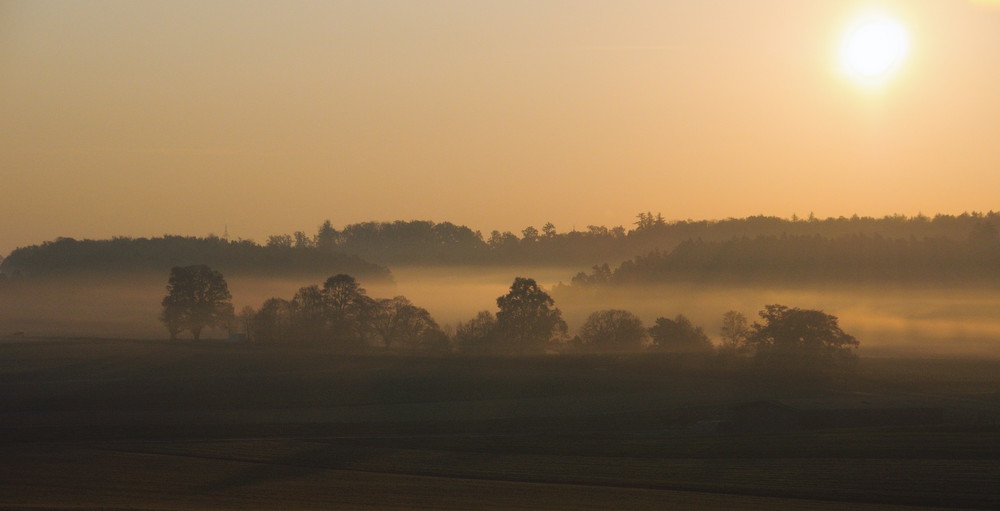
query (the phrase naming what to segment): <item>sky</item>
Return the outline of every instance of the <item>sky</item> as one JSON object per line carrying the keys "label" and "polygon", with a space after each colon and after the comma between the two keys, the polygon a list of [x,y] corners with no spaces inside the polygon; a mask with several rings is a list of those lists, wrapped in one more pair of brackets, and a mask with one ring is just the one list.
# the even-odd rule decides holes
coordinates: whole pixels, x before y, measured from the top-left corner
{"label": "sky", "polygon": [[[0,0],[0,252],[57,238],[219,234],[262,242],[271,234],[314,231],[327,218],[337,227],[367,220],[445,220],[483,230],[512,230],[553,222],[560,232],[590,225],[629,225],[639,211],[661,212],[666,219],[717,219],[762,214],[786,217],[957,213],[1000,209],[1000,4],[986,0],[829,1],[807,0],[591,1],[587,0],[141,1]],[[860,82],[843,68],[839,49],[851,26],[875,12],[896,22],[907,33],[907,51],[880,83]]]}

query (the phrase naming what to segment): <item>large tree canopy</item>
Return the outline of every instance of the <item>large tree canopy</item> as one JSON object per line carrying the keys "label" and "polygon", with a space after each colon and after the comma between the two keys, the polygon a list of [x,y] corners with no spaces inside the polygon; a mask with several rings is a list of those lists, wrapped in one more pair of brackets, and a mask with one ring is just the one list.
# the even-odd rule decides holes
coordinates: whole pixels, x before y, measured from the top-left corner
{"label": "large tree canopy", "polygon": [[325,310],[327,325],[326,330],[329,338],[335,346],[346,349],[358,349],[365,345],[366,341],[372,333],[372,327],[377,308],[377,304],[358,283],[354,277],[344,274],[338,274],[327,279],[323,285],[322,294],[322,300]]}
{"label": "large tree canopy", "polygon": [[624,310],[610,309],[591,313],[579,331],[579,348],[586,351],[637,351],[642,349],[647,337],[646,329],[639,318],[632,313]]}
{"label": "large tree canopy", "polygon": [[312,285],[301,288],[291,301],[275,298],[267,300],[257,312],[251,311],[247,314],[257,339],[272,342],[288,342],[323,347],[342,352],[362,352],[379,343],[387,350],[430,353],[450,350],[449,339],[426,309],[416,306],[403,296],[397,296],[391,299],[372,299],[353,276],[342,274],[327,278],[322,286]]}
{"label": "large tree canopy", "polygon": [[654,326],[648,330],[653,342],[652,348],[657,351],[676,353],[710,353],[713,348],[711,342],[701,327],[695,327],[688,318],[679,314],[673,319],[662,317],[656,319]]}
{"label": "large tree canopy", "polygon": [[511,351],[517,353],[543,353],[552,341],[565,336],[568,327],[561,317],[561,311],[554,307],[554,300],[540,288],[534,279],[517,277],[506,295],[497,298],[498,312],[496,316],[498,332]]}
{"label": "large tree canopy", "polygon": [[413,305],[405,296],[397,296],[391,299],[384,299],[378,300],[373,319],[374,330],[386,349],[395,349],[405,351],[422,351],[426,352],[447,350],[449,342],[446,335],[434,320],[426,309]]}
{"label": "large tree canopy", "polygon": [[175,267],[171,269],[167,287],[167,293],[162,302],[163,310],[160,318],[165,324],[173,341],[182,330],[190,330],[195,340],[200,339],[201,332],[204,328],[226,325],[234,317],[230,291],[223,275],[205,265],[194,265],[185,267]]}
{"label": "large tree canopy", "polygon": [[456,346],[461,352],[469,354],[484,354],[491,353],[497,350],[498,338],[497,325],[495,316],[492,312],[484,310],[477,313],[475,317],[464,323],[460,322],[456,325],[454,337]]}
{"label": "large tree canopy", "polygon": [[755,349],[757,360],[773,368],[800,371],[824,371],[841,369],[855,361],[857,357],[855,351],[859,343],[856,338],[844,332],[839,326],[837,317],[821,311],[795,308],[775,304],[766,306],[759,314],[764,323],[753,323],[747,342]]}

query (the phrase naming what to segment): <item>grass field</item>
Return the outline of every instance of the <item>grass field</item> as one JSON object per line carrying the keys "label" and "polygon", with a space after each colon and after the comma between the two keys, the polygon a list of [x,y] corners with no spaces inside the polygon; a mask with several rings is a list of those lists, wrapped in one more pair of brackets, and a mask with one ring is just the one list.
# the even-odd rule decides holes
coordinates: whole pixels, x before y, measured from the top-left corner
{"label": "grass field", "polygon": [[[177,509],[891,509],[1000,508],[1000,431],[995,420],[1000,406],[1000,361],[957,359],[865,359],[855,380],[835,387],[803,387],[735,377],[666,357],[415,358],[341,355],[237,345],[95,340],[24,340],[0,345],[0,509],[170,510]],[[768,400],[834,400],[846,397],[906,399],[946,410],[944,422],[936,424],[695,433],[690,425],[718,416],[733,405]]]}

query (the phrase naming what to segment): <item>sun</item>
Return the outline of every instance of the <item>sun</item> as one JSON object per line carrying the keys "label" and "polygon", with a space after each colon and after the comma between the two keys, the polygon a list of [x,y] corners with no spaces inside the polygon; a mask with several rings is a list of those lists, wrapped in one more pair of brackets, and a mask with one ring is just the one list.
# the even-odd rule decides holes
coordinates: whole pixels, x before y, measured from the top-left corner
{"label": "sun", "polygon": [[861,19],[848,30],[841,43],[840,52],[841,65],[847,74],[862,83],[875,84],[883,82],[899,67],[908,52],[909,40],[907,32],[899,22],[887,17]]}

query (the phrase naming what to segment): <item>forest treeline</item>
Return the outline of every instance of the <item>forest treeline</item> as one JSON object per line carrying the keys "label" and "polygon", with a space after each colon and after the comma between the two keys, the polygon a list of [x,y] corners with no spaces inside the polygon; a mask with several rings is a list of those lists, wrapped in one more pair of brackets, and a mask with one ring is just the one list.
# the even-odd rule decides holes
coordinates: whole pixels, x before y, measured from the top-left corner
{"label": "forest treeline", "polygon": [[[793,272],[816,274],[815,267],[842,264],[868,272],[847,258],[830,254],[855,249],[869,252],[890,253],[919,265],[924,252],[965,250],[963,243],[981,238],[1000,225],[1000,213],[992,212],[959,215],[813,218],[756,216],[738,219],[666,221],[660,214],[640,213],[632,226],[596,226],[560,231],[553,223],[526,227],[518,233],[494,231],[488,234],[448,222],[415,221],[361,222],[338,229],[328,220],[313,234],[299,232],[269,236],[262,244],[248,240],[231,241],[213,236],[202,238],[174,236],[147,239],[118,237],[110,240],[75,240],[66,238],[14,250],[0,265],[0,270],[9,276],[116,269],[143,269],[163,271],[174,265],[206,263],[230,273],[291,274],[346,273],[364,276],[389,273],[382,265],[502,265],[524,264],[581,267],[631,260],[615,279],[681,271],[713,273],[705,258],[724,274],[733,269],[766,273],[761,266],[782,264]],[[945,262],[961,262],[961,255],[946,255]],[[733,254],[745,251],[747,255],[741,260]],[[685,264],[684,258],[699,259]],[[634,259],[637,254],[651,254]]]}
{"label": "forest treeline", "polygon": [[655,250],[670,250],[688,240],[723,241],[741,237],[778,236],[817,236],[832,238],[850,235],[876,235],[888,238],[943,238],[965,241],[982,225],[1000,225],[1000,212],[964,213],[960,215],[863,217],[857,216],[820,219],[814,217],[785,219],[771,216],[755,216],[717,220],[694,220],[666,221],[661,214],[639,213],[631,226],[586,226],[562,231],[550,222],[537,226],[526,226],[519,233],[495,230],[486,234],[461,225],[423,221],[367,222],[348,225],[339,231],[327,220],[312,237],[300,231],[290,235],[269,236],[266,245],[299,248],[319,247],[356,255],[381,264],[497,264],[593,265],[611,261],[621,261]]}
{"label": "forest treeline", "polygon": [[149,272],[162,273],[174,266],[206,264],[231,274],[281,276],[294,276],[329,273],[349,273],[361,276],[370,281],[389,281],[392,277],[388,268],[364,260],[357,256],[337,251],[284,249],[279,247],[263,246],[247,240],[231,241],[214,236],[204,237],[165,236],[156,238],[135,238],[117,237],[110,240],[78,240],[63,238],[33,246],[16,249],[0,262],[0,274],[12,279],[77,274],[95,274]]}
{"label": "forest treeline", "polygon": [[854,234],[828,238],[817,235],[794,235],[742,237],[721,241],[688,240],[669,251],[656,251],[629,259],[613,269],[609,264],[595,265],[589,273],[579,272],[568,287],[577,289],[603,286],[677,282],[691,282],[728,284],[745,282],[750,283],[871,282],[934,283],[986,281],[993,282],[1000,280],[1000,236],[993,224],[982,222],[974,225],[966,239],[939,237],[892,238],[879,235]]}

